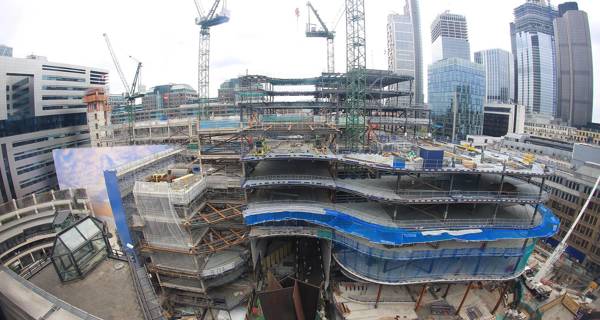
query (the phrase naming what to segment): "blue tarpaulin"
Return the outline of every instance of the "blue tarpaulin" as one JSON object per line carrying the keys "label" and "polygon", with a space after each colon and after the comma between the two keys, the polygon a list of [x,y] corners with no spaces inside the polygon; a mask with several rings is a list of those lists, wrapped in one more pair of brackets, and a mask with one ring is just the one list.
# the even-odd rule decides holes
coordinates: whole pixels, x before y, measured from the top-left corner
{"label": "blue tarpaulin", "polygon": [[540,204],[539,212],[542,216],[541,223],[528,229],[478,228],[458,228],[454,227],[447,230],[418,230],[385,226],[361,220],[358,218],[342,212],[330,209],[324,209],[325,214],[318,214],[310,212],[303,212],[282,210],[274,212],[269,212],[244,216],[245,223],[250,226],[270,222],[293,220],[298,220],[334,229],[338,231],[366,239],[372,242],[381,244],[398,245],[454,240],[465,241],[491,241],[505,239],[545,238],[553,235],[557,232],[559,225],[559,219],[546,207]]}

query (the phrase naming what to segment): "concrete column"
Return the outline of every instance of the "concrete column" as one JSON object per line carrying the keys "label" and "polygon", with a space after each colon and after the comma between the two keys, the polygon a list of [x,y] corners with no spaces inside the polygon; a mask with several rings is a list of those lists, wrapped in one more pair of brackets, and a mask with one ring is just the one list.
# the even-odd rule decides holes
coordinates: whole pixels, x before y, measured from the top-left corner
{"label": "concrete column", "polygon": [[[16,209],[14,210],[18,209],[17,203],[15,199],[12,199],[13,207]],[[16,215],[17,219],[20,219],[20,215],[17,213]]]}

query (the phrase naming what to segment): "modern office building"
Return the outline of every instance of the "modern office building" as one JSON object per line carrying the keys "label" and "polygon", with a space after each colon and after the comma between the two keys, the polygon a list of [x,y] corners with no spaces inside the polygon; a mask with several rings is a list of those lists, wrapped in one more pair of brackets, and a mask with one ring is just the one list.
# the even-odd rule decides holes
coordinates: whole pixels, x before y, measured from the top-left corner
{"label": "modern office building", "polygon": [[119,107],[121,107],[127,104],[127,101],[125,97],[125,94],[109,94],[108,97],[108,103],[111,109],[115,109]]}
{"label": "modern office building", "polygon": [[474,52],[474,58],[475,62],[484,65],[486,74],[486,103],[512,103],[514,99],[514,63],[512,55],[510,52],[500,49],[490,49]]}
{"label": "modern office building", "polygon": [[3,45],[0,45],[0,56],[11,57],[12,57],[13,51],[13,49],[14,48]]}
{"label": "modern office building", "polygon": [[592,121],[593,107],[593,70],[590,29],[586,12],[577,9],[577,3],[571,2],[559,5],[559,15],[554,21],[557,80],[557,116],[569,126],[580,127],[585,126]]}
{"label": "modern office building", "polygon": [[168,84],[154,87],[144,94],[142,98],[142,105],[144,109],[151,110],[178,107],[185,104],[193,103],[198,99],[198,94],[191,86],[184,84]]}
{"label": "modern office building", "polygon": [[3,162],[0,168],[0,200],[6,201],[33,193],[47,191],[57,186],[51,151],[56,148],[85,146],[89,144],[89,135],[86,123],[86,106],[81,99],[88,88],[97,88],[106,86],[108,72],[100,69],[50,62],[39,56],[31,56],[26,59],[0,56],[0,150]]}
{"label": "modern office building", "polygon": [[514,104],[486,103],[484,106],[483,135],[496,137],[500,137],[510,133],[520,134],[524,132],[525,120],[525,109],[523,105]]}
{"label": "modern office building", "polygon": [[448,58],[461,58],[470,61],[471,59],[470,48],[468,37],[466,18],[462,15],[456,14],[452,14],[447,11],[436,17],[431,26],[432,56],[434,64],[437,61]]}
{"label": "modern office building", "polygon": [[544,0],[528,0],[527,2],[514,9],[514,21],[510,25],[512,52],[515,63],[515,73],[516,77],[515,86],[516,94],[515,98],[516,102],[526,106],[529,116],[542,117],[551,120],[556,116],[556,70],[553,20],[557,16],[557,12]]}
{"label": "modern office building", "polygon": [[443,139],[458,141],[465,139],[467,135],[481,135],[483,131],[485,84],[485,70],[483,65],[475,63],[459,58],[450,58],[436,62],[428,67],[428,102],[430,108],[434,135]]}
{"label": "modern office building", "polygon": [[[539,157],[546,156],[545,163],[556,169],[554,174],[543,181],[537,177],[532,180],[538,184],[544,183],[549,193],[549,200],[546,205],[561,219],[560,231],[544,241],[552,246],[556,246],[570,227],[590,193],[597,178],[600,174],[600,165],[598,161],[600,157],[600,146],[581,143],[569,143],[561,139],[555,139],[539,137],[528,135],[513,135],[505,137],[503,144],[507,149],[534,154]],[[600,190],[596,190],[595,195],[568,241],[569,246],[566,250],[566,255],[582,264],[591,273],[593,280],[600,275],[600,248],[598,241],[600,234],[598,230],[598,215],[600,211]]]}
{"label": "modern office building", "polygon": [[[423,104],[424,100],[423,87],[423,64],[419,8],[417,0],[405,0],[405,4],[403,14],[396,13],[388,15],[387,31],[388,63],[388,69],[402,75],[408,75],[414,77],[412,86],[408,83],[399,84],[402,86],[401,90],[411,90],[413,96],[411,101],[415,104]],[[403,103],[408,103],[408,97],[398,99]]]}

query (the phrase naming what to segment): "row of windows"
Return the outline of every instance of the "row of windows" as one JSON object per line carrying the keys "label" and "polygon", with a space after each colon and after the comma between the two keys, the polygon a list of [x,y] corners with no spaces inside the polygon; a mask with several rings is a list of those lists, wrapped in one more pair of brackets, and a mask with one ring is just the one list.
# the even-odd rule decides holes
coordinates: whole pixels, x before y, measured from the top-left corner
{"label": "row of windows", "polygon": [[587,249],[588,247],[589,242],[586,240],[582,239],[582,238],[575,235],[571,235],[570,239],[569,239],[571,243],[573,243],[581,247],[582,248]]}
{"label": "row of windows", "polygon": [[87,139],[81,139],[83,140],[78,140],[67,144],[55,145],[47,147],[33,149],[26,152],[20,152],[15,154],[15,161],[21,160],[44,154],[51,153],[53,149],[58,148],[65,148],[76,147],[81,145],[85,145],[88,141]]}
{"label": "row of windows", "polygon": [[80,100],[84,97],[82,96],[42,96],[42,100]]}
{"label": "row of windows", "polygon": [[0,120],[0,137],[13,136],[27,133],[68,127],[73,126],[87,125],[86,113],[73,113],[71,114],[67,114],[43,116],[39,116],[37,117],[33,116],[16,119]]}
{"label": "row of windows", "polygon": [[15,147],[36,143],[44,141],[51,139],[60,139],[62,138],[74,136],[87,133],[87,131],[73,131],[75,132],[70,132],[66,133],[50,135],[34,139],[24,140],[17,142],[13,143],[12,146]]}
{"label": "row of windows", "polygon": [[52,159],[51,160],[39,163],[34,163],[24,166],[20,167],[23,169],[17,170],[17,174],[19,175],[36,170],[42,168],[50,166],[54,166],[54,163]]}
{"label": "row of windows", "polygon": [[75,105],[43,105],[42,108],[44,110],[55,110],[70,109],[74,109],[87,108],[87,106],[83,104],[79,104]]}
{"label": "row of windows", "polygon": [[63,86],[45,85],[41,87],[44,90],[51,90],[70,91],[85,91],[89,88],[81,87],[77,87]]}
{"label": "row of windows", "polygon": [[67,72],[71,73],[84,74],[86,73],[84,69],[74,68],[61,66],[43,65],[42,66],[42,70],[54,71]]}
{"label": "row of windows", "polygon": [[561,199],[572,203],[576,205],[579,205],[580,201],[578,196],[575,196],[571,194],[564,192],[561,191],[557,189],[552,188],[550,191],[551,194]]}
{"label": "row of windows", "polygon": [[43,181],[56,176],[54,170],[47,173],[21,181],[20,186],[22,189],[32,185]]}
{"label": "row of windows", "polygon": [[85,78],[69,77],[61,76],[47,75],[43,75],[42,78],[44,80],[61,81],[80,82],[85,82],[86,80]]}

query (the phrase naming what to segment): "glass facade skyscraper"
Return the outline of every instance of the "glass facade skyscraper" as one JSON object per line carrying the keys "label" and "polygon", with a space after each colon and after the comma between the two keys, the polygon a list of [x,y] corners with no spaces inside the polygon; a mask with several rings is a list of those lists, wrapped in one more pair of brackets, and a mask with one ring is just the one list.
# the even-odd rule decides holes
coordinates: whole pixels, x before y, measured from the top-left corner
{"label": "glass facade skyscraper", "polygon": [[464,16],[456,14],[452,14],[447,11],[437,16],[431,26],[432,56],[434,62],[444,59],[456,57],[471,61],[470,54],[470,45],[468,40],[468,36],[466,19]]}
{"label": "glass facade skyscraper", "polygon": [[560,16],[554,20],[557,80],[557,117],[561,118],[567,125],[577,127],[585,126],[592,121],[593,107],[593,70],[590,28],[586,12],[578,10],[577,3],[571,2],[559,5]]}
{"label": "glass facade skyscraper", "polygon": [[428,101],[431,112],[434,134],[439,138],[444,138],[450,140],[454,137],[455,142],[466,138],[467,135],[481,135],[483,130],[483,107],[485,92],[485,71],[483,65],[458,58],[449,58],[436,62],[428,67]]}
{"label": "glass facade skyscraper", "polygon": [[529,0],[514,10],[515,21],[510,24],[512,50],[515,62],[516,76],[515,86],[517,94],[515,98],[519,104],[525,105],[527,112],[530,116],[542,117],[551,120],[556,114],[556,77],[553,20],[558,14],[545,0]]}
{"label": "glass facade skyscraper", "polygon": [[[412,102],[418,104],[424,103],[423,84],[423,69],[421,35],[419,9],[417,0],[405,0],[404,14],[392,14],[388,15],[387,33],[388,59],[388,69],[402,75],[409,75],[414,77],[414,81],[412,87],[413,98]],[[409,83],[400,83],[398,89],[407,91],[411,89]],[[403,97],[398,100],[403,103],[408,103],[409,97]]]}
{"label": "glass facade skyscraper", "polygon": [[486,102],[512,103],[514,96],[514,71],[513,58],[510,52],[500,49],[491,49],[479,51],[474,53],[475,62],[484,65],[486,73]]}

